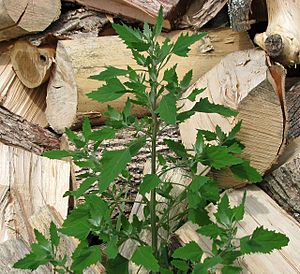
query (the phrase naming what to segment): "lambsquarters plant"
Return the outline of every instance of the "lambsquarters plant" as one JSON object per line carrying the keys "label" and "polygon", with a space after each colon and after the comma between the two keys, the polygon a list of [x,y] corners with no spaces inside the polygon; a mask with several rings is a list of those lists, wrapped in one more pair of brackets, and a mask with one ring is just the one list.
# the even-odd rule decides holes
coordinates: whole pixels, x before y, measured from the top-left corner
{"label": "lambsquarters plant", "polygon": [[[239,273],[242,269],[234,264],[238,257],[254,252],[267,253],[287,245],[289,239],[281,234],[259,227],[254,230],[252,234],[241,238],[236,237],[238,222],[243,219],[244,214],[245,194],[240,205],[231,208],[227,194],[220,196],[218,184],[212,177],[205,175],[208,168],[219,170],[228,167],[236,177],[254,182],[260,181],[261,177],[255,169],[250,166],[249,162],[239,156],[244,147],[235,137],[241,126],[240,122],[227,135],[218,126],[214,132],[199,130],[193,149],[187,149],[179,142],[168,139],[163,141],[173,153],[172,156],[157,153],[157,139],[166,124],[174,125],[183,122],[197,112],[217,113],[227,117],[236,115],[236,112],[223,106],[210,103],[207,98],[202,98],[188,111],[180,112],[180,101],[192,78],[192,70],[188,71],[180,81],[176,73],[176,65],[168,69],[164,69],[172,55],[186,57],[191,45],[204,37],[206,33],[181,34],[175,43],[166,38],[161,44],[156,41],[162,30],[163,13],[161,8],[156,24],[152,29],[146,22],[142,31],[125,25],[113,24],[113,27],[130,50],[139,68],[135,69],[129,66],[125,69],[109,66],[101,73],[90,78],[106,82],[103,86],[89,94],[89,98],[101,102],[114,101],[129,92],[132,96],[127,101],[122,112],[118,112],[110,106],[106,114],[108,120],[105,127],[99,130],[92,130],[88,119],[84,119],[82,137],[67,129],[66,133],[77,149],[76,151],[49,151],[44,154],[51,158],[72,157],[76,165],[87,170],[82,176],[84,180],[78,190],[66,193],[76,198],[84,197],[85,202],[72,210],[59,230],[51,222],[50,233],[50,240],[35,230],[37,243],[32,244],[31,252],[15,264],[14,268],[33,269],[50,262],[57,273],[81,273],[90,265],[100,262],[106,267],[107,273],[117,274],[128,273],[128,263],[131,261],[153,273],[213,273],[218,269],[224,274]],[[128,194],[128,187],[131,183],[127,165],[147,142],[151,141],[151,172],[144,176],[139,186],[133,186],[142,197],[140,202],[144,207],[144,220],[134,216],[130,222],[124,212],[126,203],[133,203]],[[187,220],[199,225],[198,233],[212,239],[211,252],[206,252],[194,241],[176,249],[171,249],[170,240],[174,232]],[[120,150],[103,151],[100,158],[96,157],[96,152],[103,141],[114,138],[117,130],[128,127],[134,127],[136,139]],[[57,251],[61,234],[77,238],[80,243],[70,258],[58,256]],[[188,186],[164,179],[164,174],[170,170],[179,168],[189,177],[191,182]],[[124,258],[119,252],[120,246],[129,239],[135,241],[138,245],[131,258]],[[152,115],[139,120],[131,115],[131,105],[142,105]],[[214,203],[218,209],[210,219],[205,207],[210,203]],[[149,245],[140,238],[141,230],[148,230],[151,237]],[[195,89],[186,99],[194,102],[203,89]],[[90,234],[98,238],[102,245],[89,245],[87,239]],[[175,197],[170,195],[171,188],[179,185],[182,189],[181,193]],[[173,209],[185,202],[186,208],[174,214]],[[117,178],[124,183],[117,186],[114,182]],[[158,194],[164,198],[158,202]],[[205,171],[198,166],[206,166]],[[96,183],[97,188],[91,188]]]}

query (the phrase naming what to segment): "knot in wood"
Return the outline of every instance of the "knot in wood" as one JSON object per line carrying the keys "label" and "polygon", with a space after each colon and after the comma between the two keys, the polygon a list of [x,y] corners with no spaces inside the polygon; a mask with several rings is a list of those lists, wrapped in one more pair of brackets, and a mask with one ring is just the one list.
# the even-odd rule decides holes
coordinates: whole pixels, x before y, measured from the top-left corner
{"label": "knot in wood", "polygon": [[281,36],[278,34],[275,34],[268,36],[265,41],[265,47],[268,54],[272,57],[276,57],[280,56],[283,51],[284,45]]}

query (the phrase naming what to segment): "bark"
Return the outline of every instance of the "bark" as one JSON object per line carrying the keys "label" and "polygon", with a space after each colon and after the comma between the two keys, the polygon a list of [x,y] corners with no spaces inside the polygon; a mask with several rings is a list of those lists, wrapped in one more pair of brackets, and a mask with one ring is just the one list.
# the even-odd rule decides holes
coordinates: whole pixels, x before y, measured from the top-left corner
{"label": "bark", "polygon": [[232,28],[236,31],[246,31],[251,28],[251,24],[255,22],[254,21],[250,21],[249,17],[251,6],[252,0],[230,0],[228,3],[230,22]]}

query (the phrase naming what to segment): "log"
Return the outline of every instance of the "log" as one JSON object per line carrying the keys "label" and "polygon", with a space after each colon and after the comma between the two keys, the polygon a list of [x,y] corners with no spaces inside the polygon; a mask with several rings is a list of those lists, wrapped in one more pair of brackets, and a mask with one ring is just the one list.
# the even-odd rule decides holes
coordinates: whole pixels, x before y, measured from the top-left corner
{"label": "log", "polygon": [[[300,236],[300,225],[272,200],[264,191],[253,185],[241,190],[235,190],[228,193],[231,205],[237,205],[242,199],[244,190],[247,190],[247,195],[245,209],[245,215],[243,220],[239,222],[237,237],[242,237],[251,234],[256,227],[260,226],[286,234],[290,241],[288,245],[280,250],[273,251],[271,254],[254,254],[246,255],[238,260],[238,264],[244,269],[243,273],[251,273],[255,274],[264,273],[287,273],[291,274],[300,272],[300,267],[299,263],[300,257],[299,253],[294,251],[299,248]],[[176,240],[182,245],[195,240],[204,250],[211,249],[210,241],[207,237],[201,236],[196,232],[198,227],[190,222],[188,222],[175,232]],[[211,206],[208,210],[212,213],[215,209]]]}
{"label": "log", "polygon": [[25,0],[0,0],[0,41],[12,39],[30,33],[34,33],[42,31],[46,29],[53,21],[57,20],[60,14],[61,4],[60,0],[33,1]]}
{"label": "log", "polygon": [[282,0],[266,0],[268,15],[268,26],[266,31],[256,35],[254,40],[256,44],[267,52],[275,60],[287,66],[292,66],[300,63],[300,58],[299,54],[300,48],[300,34],[296,26],[297,26],[300,19],[300,1]]}
{"label": "log", "polygon": [[[131,53],[117,36],[110,36],[104,37],[74,40],[70,41],[65,40],[58,42],[56,53],[56,61],[53,72],[48,86],[46,115],[49,123],[54,130],[59,133],[63,132],[66,127],[76,127],[80,122],[80,118],[84,115],[89,116],[94,124],[101,124],[103,121],[103,114],[106,110],[108,104],[101,104],[87,98],[85,94],[97,89],[102,83],[96,80],[88,79],[89,76],[100,73],[106,65],[111,65],[123,68],[129,65],[136,69],[135,61],[131,58]],[[227,54],[236,50],[252,48],[252,44],[249,39],[246,33],[235,33],[228,29],[221,29],[208,32],[210,37],[193,45],[190,53],[190,57],[184,58],[173,56],[169,63],[168,68],[178,62],[178,76],[180,80],[187,71],[193,68],[193,77],[192,82],[194,82],[221,60],[221,58]],[[118,110],[122,109],[127,97],[125,96],[115,102],[108,103]],[[133,115],[142,116],[147,112],[139,107],[133,107]],[[168,35],[171,39],[176,39],[181,32],[173,32]]]}
{"label": "log", "polygon": [[126,18],[134,19],[142,22],[146,21],[151,24],[155,23],[157,15],[161,5],[162,5],[164,12],[164,21],[163,26],[167,29],[171,29],[176,23],[178,19],[186,10],[191,0],[169,0],[165,1],[157,0],[150,1],[138,0],[130,0],[132,1],[124,0],[65,0],[65,2],[74,2],[92,9],[116,15],[120,15]]}
{"label": "log", "polygon": [[30,89],[24,86],[19,79],[13,69],[10,60],[9,52],[7,50],[0,53],[0,105],[4,107],[10,111],[24,118],[28,121],[39,125],[42,127],[46,127],[48,123],[44,112],[46,107],[46,97],[47,87],[46,83],[34,89]]}
{"label": "log", "polygon": [[37,48],[27,41],[17,41],[14,45],[10,52],[10,57],[13,68],[21,82],[28,88],[34,88],[39,86],[48,80],[50,76],[51,68],[55,55],[55,49],[50,47],[45,47]]}
{"label": "log", "polygon": [[60,214],[64,219],[68,211],[68,197],[63,198],[64,193],[69,190],[70,170],[70,166],[68,162],[58,160],[54,160],[39,156],[21,149],[7,146],[0,143],[0,236],[0,243],[10,239],[20,238],[29,243],[34,241],[34,235],[29,222],[29,218],[44,206],[47,205],[53,206]]}

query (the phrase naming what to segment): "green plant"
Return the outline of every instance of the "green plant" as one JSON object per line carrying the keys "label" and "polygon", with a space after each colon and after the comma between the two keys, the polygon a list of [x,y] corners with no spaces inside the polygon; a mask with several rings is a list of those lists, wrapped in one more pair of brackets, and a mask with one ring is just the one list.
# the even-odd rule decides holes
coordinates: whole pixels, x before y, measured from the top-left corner
{"label": "green plant", "polygon": [[[227,135],[218,126],[214,132],[199,130],[193,149],[187,149],[179,142],[169,139],[163,140],[174,155],[157,154],[157,138],[161,133],[165,124],[179,124],[198,112],[217,113],[227,117],[237,115],[235,111],[221,105],[211,104],[207,98],[201,98],[190,111],[180,112],[180,101],[192,78],[192,69],[179,81],[176,72],[176,65],[168,69],[164,69],[172,55],[187,56],[192,44],[205,36],[205,33],[183,34],[173,44],[167,37],[161,44],[156,41],[162,31],[163,13],[161,8],[156,24],[152,29],[146,22],[142,31],[123,25],[113,24],[114,28],[130,50],[139,68],[135,70],[129,66],[125,69],[109,66],[101,73],[90,78],[106,82],[103,86],[87,95],[92,99],[101,102],[114,101],[128,92],[132,95],[127,101],[121,113],[108,106],[106,127],[99,130],[92,130],[88,119],[83,120],[82,137],[66,128],[67,137],[76,145],[76,151],[49,151],[44,154],[50,158],[72,157],[75,164],[88,170],[79,177],[84,179],[78,190],[66,193],[77,198],[84,196],[85,202],[73,209],[58,232],[76,238],[81,242],[72,255],[72,263],[68,264],[66,258],[60,258],[55,254],[58,243],[57,230],[52,223],[50,241],[36,231],[37,243],[32,245],[32,251],[13,266],[17,268],[36,269],[39,265],[51,263],[59,273],[81,273],[87,267],[97,262],[104,264],[108,273],[128,273],[128,260],[119,254],[119,248],[128,238],[139,244],[130,260],[153,273],[212,273],[217,269],[222,269],[222,273],[238,273],[242,270],[233,264],[237,257],[254,252],[267,253],[280,248],[288,244],[287,236],[259,227],[250,235],[240,239],[236,238],[237,224],[243,218],[244,212],[245,194],[240,205],[231,208],[226,193],[220,198],[218,184],[213,178],[206,174],[209,169],[219,170],[228,167],[236,177],[254,182],[260,181],[261,177],[255,169],[250,166],[249,162],[239,156],[244,147],[235,137],[241,126],[240,122]],[[142,198],[140,202],[144,207],[144,220],[134,216],[130,222],[124,212],[125,204],[135,202],[128,199],[127,186],[131,183],[127,165],[147,142],[151,141],[151,173],[145,175],[137,190]],[[210,237],[212,241],[211,251],[206,254],[195,241],[175,250],[170,249],[170,239],[177,228],[188,219],[199,226],[198,233]],[[100,158],[96,157],[96,152],[103,141],[114,138],[117,130],[128,127],[134,127],[136,139],[121,150],[103,151]],[[171,169],[180,169],[192,182],[186,187],[178,182],[166,181],[163,176]],[[139,120],[131,115],[131,104],[141,105],[152,115]],[[217,209],[213,219],[208,217],[206,206],[210,203],[217,204]],[[92,234],[102,242],[101,246],[88,246],[87,237]],[[140,232],[147,229],[151,236],[151,246],[140,239]],[[171,188],[179,184],[183,189],[177,197],[170,195]],[[203,89],[195,89],[186,99],[194,101]],[[186,201],[186,209],[171,215],[171,210],[181,205]],[[114,184],[116,178],[122,179],[123,184],[118,187]],[[157,200],[158,194],[164,198],[163,202]],[[199,164],[206,166],[204,170],[199,168]],[[164,231],[164,236],[159,234],[160,229]],[[96,188],[90,189],[96,183]]]}

